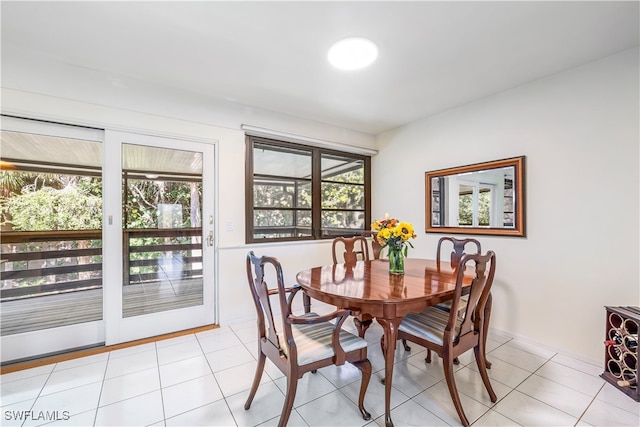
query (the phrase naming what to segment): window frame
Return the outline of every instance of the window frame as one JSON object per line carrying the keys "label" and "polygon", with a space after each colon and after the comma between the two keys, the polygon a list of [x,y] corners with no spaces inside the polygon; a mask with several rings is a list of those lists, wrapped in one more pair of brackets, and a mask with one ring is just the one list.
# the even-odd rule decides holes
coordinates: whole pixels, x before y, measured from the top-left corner
{"label": "window frame", "polygon": [[[297,241],[322,240],[334,239],[337,235],[322,235],[322,176],[321,163],[323,154],[334,155],[351,158],[362,161],[364,165],[364,183],[364,229],[345,229],[344,233],[338,234],[343,237],[358,235],[369,229],[368,225],[371,221],[371,156],[291,142],[256,136],[247,134],[245,138],[245,240],[246,244]],[[303,150],[311,152],[311,190],[312,196],[311,209],[311,236],[264,238],[254,238],[254,167],[253,150],[255,142],[295,150]]]}

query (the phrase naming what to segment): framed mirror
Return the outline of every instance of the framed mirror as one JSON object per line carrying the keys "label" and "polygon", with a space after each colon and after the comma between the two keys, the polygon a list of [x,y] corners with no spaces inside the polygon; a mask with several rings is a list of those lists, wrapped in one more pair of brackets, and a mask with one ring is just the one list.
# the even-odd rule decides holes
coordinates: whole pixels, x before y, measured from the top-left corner
{"label": "framed mirror", "polygon": [[426,233],[446,233],[480,235],[491,235],[525,237],[525,217],[524,170],[525,156],[432,171],[425,173]]}

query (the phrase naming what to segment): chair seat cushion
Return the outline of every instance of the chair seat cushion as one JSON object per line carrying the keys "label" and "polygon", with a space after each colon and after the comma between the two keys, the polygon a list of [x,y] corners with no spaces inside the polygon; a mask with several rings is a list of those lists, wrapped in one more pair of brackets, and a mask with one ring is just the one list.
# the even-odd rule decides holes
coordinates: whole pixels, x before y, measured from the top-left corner
{"label": "chair seat cushion", "polygon": [[[449,312],[451,308],[452,302],[453,301],[445,301],[434,306],[434,307],[444,311]],[[463,315],[467,305],[467,300],[463,298],[459,300],[458,311],[459,315]]]}
{"label": "chair seat cushion", "polygon": [[[422,339],[435,343],[438,345],[443,345],[444,331],[449,320],[449,312],[443,310],[435,307],[430,307],[419,313],[410,313],[404,318],[399,327],[399,330]],[[460,330],[461,320],[458,315],[456,323],[456,332]]]}
{"label": "chair seat cushion", "polygon": [[[327,321],[322,323],[305,325],[303,324],[296,324],[292,325],[292,330],[293,338],[297,348],[298,356],[298,364],[305,365],[320,360],[326,359],[334,356],[334,351],[332,345],[332,333],[335,325]],[[368,345],[367,341],[359,337],[344,330],[340,330],[340,344],[346,353],[364,348]],[[308,317],[319,316],[315,313],[311,312],[304,315],[304,317]],[[287,346],[283,346],[283,350],[287,353]]]}

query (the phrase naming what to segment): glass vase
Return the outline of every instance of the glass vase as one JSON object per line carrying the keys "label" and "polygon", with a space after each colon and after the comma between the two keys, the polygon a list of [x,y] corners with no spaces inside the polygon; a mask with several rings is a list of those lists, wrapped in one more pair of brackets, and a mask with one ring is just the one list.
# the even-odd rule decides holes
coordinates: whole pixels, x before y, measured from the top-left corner
{"label": "glass vase", "polygon": [[404,254],[402,248],[400,249],[394,248],[390,246],[388,251],[389,263],[389,274],[397,274],[399,275],[404,274]]}

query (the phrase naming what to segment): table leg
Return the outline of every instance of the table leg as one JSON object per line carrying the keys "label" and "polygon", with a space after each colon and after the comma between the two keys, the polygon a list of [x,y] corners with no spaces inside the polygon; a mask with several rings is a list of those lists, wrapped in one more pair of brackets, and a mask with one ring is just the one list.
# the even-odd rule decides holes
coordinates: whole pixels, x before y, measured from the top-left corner
{"label": "table leg", "polygon": [[366,314],[362,314],[354,317],[354,323],[358,331],[359,337],[364,338],[367,329],[369,328],[373,321],[370,315]]}
{"label": "table leg", "polygon": [[377,318],[378,322],[383,327],[384,331],[383,350],[385,358],[385,376],[384,380],[385,388],[385,423],[386,427],[393,427],[393,423],[390,416],[390,398],[392,386],[392,381],[396,344],[398,332],[398,328],[403,318],[395,319],[385,319]]}
{"label": "table leg", "polygon": [[310,313],[311,309],[311,299],[309,295],[305,292],[303,292],[303,299],[304,313]]}

